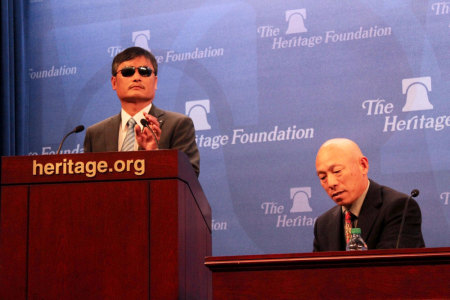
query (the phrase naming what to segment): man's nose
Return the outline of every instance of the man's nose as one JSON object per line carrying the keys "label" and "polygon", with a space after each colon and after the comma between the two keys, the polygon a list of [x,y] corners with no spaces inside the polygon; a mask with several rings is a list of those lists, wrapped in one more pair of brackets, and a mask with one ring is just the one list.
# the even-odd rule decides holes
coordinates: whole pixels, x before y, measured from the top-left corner
{"label": "man's nose", "polygon": [[338,182],[336,176],[335,176],[332,174],[331,174],[327,176],[328,186],[332,189],[333,189],[337,186]]}
{"label": "man's nose", "polygon": [[142,80],[142,76],[139,74],[138,70],[135,70],[135,72],[132,77],[133,81],[140,81]]}

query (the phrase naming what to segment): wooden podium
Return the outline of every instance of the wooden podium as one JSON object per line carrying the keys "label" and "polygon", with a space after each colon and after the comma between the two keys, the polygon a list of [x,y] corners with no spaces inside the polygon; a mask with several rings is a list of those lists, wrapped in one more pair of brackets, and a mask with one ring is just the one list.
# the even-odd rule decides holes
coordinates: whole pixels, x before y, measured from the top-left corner
{"label": "wooden podium", "polygon": [[191,166],[184,154],[173,150],[34,156],[2,157],[0,217],[0,299],[212,299],[211,272],[204,265],[204,257],[211,255],[211,209]]}
{"label": "wooden podium", "polygon": [[332,252],[310,253],[212,257],[207,257],[205,263],[213,272],[213,300],[264,299],[290,300],[298,299],[450,299],[450,287],[448,280],[450,273],[450,248],[423,248],[421,249],[405,249],[373,250],[357,252]]}

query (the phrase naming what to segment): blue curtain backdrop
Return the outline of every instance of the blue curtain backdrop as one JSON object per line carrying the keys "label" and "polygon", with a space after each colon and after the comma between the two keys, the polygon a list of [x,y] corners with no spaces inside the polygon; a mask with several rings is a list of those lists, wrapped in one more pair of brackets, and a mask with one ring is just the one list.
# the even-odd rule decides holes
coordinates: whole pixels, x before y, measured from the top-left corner
{"label": "blue curtain backdrop", "polygon": [[25,125],[27,121],[27,109],[28,105],[26,73],[25,52],[25,37],[24,33],[25,23],[25,1],[2,0],[1,5],[1,76],[1,93],[2,97],[1,108],[1,136],[1,156],[16,155],[23,155],[27,145],[27,134],[28,130]]}
{"label": "blue curtain backdrop", "polygon": [[[422,210],[422,228],[427,247],[450,246],[450,50],[450,2],[435,0],[344,1],[334,0],[174,0],[170,1],[90,0],[1,0],[1,31],[2,155],[36,155],[55,154],[62,137],[80,123],[87,127],[120,111],[120,104],[110,82],[110,67],[113,57],[121,50],[131,46],[140,46],[152,51],[159,61],[158,86],[154,104],[161,108],[189,115],[194,122],[201,159],[200,182],[212,207],[213,255],[308,252],[312,250],[314,220],[334,205],[320,185],[314,163],[317,150],[325,140],[335,137],[347,137],[356,141],[369,159],[371,179],[405,193],[415,188],[420,190],[418,201]],[[84,134],[72,135],[65,143],[61,153],[83,153]]]}

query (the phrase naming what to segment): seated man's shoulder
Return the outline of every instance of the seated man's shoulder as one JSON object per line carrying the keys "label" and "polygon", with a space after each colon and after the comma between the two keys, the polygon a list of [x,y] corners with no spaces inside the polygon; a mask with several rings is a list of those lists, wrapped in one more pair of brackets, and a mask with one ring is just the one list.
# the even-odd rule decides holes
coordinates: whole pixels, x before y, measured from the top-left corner
{"label": "seated man's shoulder", "polygon": [[336,205],[328,210],[322,214],[317,218],[316,223],[318,222],[319,223],[327,222],[334,219],[336,217],[340,217],[341,207],[341,206]]}
{"label": "seated man's shoulder", "polygon": [[386,186],[381,186],[381,190],[383,198],[384,201],[391,202],[396,202],[400,201],[402,202],[408,198],[408,195],[404,193],[398,191],[390,187]]}
{"label": "seated man's shoulder", "polygon": [[382,194],[382,209],[390,211],[398,211],[403,209],[408,200],[409,205],[409,209],[420,210],[419,206],[416,200],[408,195],[404,193],[398,191],[390,187],[382,186],[381,192]]}

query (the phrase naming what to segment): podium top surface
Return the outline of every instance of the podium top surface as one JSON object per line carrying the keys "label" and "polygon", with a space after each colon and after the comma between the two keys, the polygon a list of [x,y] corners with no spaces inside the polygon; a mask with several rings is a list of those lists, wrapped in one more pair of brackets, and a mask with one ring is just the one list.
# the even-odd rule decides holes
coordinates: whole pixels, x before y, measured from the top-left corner
{"label": "podium top surface", "polygon": [[282,268],[281,269],[339,267],[345,267],[369,265],[379,266],[383,264],[388,265],[415,264],[450,264],[450,247],[444,247],[440,248],[426,248],[404,249],[383,249],[363,251],[344,251],[301,253],[274,254],[252,255],[226,256],[206,257],[204,264],[213,271],[242,270],[264,270]]}
{"label": "podium top surface", "polygon": [[46,155],[2,157],[1,185],[76,182],[118,180],[162,179],[177,178],[190,183],[198,181],[192,167],[184,153],[176,150],[160,150],[154,151],[113,152],[74,154]]}

